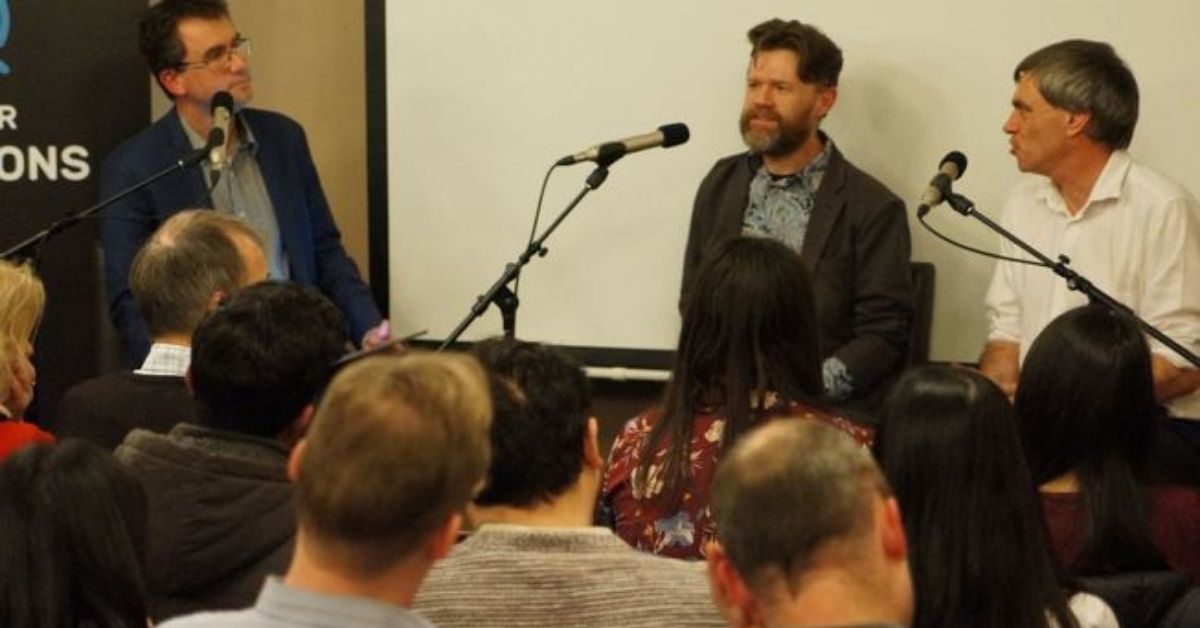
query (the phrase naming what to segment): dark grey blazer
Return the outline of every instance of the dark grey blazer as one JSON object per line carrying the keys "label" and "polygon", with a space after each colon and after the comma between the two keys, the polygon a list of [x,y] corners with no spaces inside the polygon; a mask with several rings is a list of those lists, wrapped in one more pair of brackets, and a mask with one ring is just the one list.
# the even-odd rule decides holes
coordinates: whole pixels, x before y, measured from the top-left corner
{"label": "dark grey blazer", "polygon": [[[850,164],[835,147],[815,200],[815,207],[802,244],[801,257],[813,275],[822,356],[837,356],[847,367],[856,385],[856,397],[867,396],[903,366],[913,310],[910,271],[910,236],[903,202],[880,182]],[[686,295],[698,265],[708,249],[721,241],[741,234],[744,213],[748,203],[749,184],[762,162],[759,156],[744,153],[720,159],[701,183],[696,197],[685,255],[681,295]]]}

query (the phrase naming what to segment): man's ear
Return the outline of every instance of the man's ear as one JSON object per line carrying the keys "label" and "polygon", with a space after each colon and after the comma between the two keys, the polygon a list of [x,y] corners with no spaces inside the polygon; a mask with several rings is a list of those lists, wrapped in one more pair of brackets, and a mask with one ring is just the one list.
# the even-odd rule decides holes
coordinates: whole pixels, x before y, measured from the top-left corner
{"label": "man's ear", "polygon": [[714,540],[708,543],[705,548],[705,555],[711,598],[718,611],[729,626],[738,627],[758,625],[758,612],[755,600],[749,589],[732,564],[720,543]]}
{"label": "man's ear", "polygon": [[1069,137],[1076,137],[1085,135],[1091,118],[1091,114],[1086,112],[1068,112],[1066,123],[1066,132]]}
{"label": "man's ear", "polygon": [[815,107],[815,112],[820,120],[829,114],[836,102],[838,94],[838,88],[834,86],[823,88],[818,92]]}
{"label": "man's ear", "polygon": [[906,539],[901,515],[898,503],[894,497],[888,497],[883,503],[881,529],[880,533],[883,549],[886,556],[893,561],[906,560],[908,555]]}
{"label": "man's ear", "polygon": [[212,313],[223,304],[227,296],[225,292],[220,290],[218,290],[213,292],[210,296],[208,304],[206,308],[206,313]]}
{"label": "man's ear", "polygon": [[307,439],[301,439],[292,450],[289,455],[287,465],[287,478],[293,483],[297,482],[304,455],[305,455],[307,446]]}
{"label": "man's ear", "polygon": [[159,84],[173,99],[183,95],[186,91],[180,79],[180,71],[168,68],[160,71],[155,75]]}
{"label": "man's ear", "polygon": [[593,469],[601,469],[604,464],[604,460],[600,453],[598,442],[598,420],[594,417],[588,417],[584,436],[583,457],[583,461],[586,466]]}
{"label": "man's ear", "polygon": [[431,560],[435,561],[445,557],[453,548],[457,540],[459,531],[461,530],[463,518],[461,513],[455,512],[431,535],[427,545],[427,557]]}

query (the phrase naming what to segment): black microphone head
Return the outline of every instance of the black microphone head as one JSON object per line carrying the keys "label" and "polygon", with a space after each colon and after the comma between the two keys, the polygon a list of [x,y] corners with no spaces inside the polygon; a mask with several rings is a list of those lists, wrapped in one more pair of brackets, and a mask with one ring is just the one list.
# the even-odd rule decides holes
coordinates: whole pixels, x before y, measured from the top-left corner
{"label": "black microphone head", "polygon": [[957,169],[956,179],[962,176],[965,172],[967,165],[967,158],[962,152],[954,150],[946,154],[946,155],[940,163],[938,168],[940,169],[948,163],[951,163],[955,165]]}
{"label": "black microphone head", "polygon": [[686,143],[690,137],[690,133],[686,124],[682,123],[673,123],[661,126],[657,129],[662,133],[663,137],[662,147],[667,148]]}
{"label": "black microphone head", "polygon": [[234,102],[231,94],[227,91],[218,91],[213,97],[211,103],[210,113],[215,113],[218,109],[223,108],[231,112],[234,110]]}

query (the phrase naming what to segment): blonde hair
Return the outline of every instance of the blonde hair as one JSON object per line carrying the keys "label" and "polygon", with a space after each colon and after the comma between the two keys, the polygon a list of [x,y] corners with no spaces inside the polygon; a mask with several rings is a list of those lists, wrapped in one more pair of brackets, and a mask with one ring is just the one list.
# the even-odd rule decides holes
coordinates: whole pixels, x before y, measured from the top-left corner
{"label": "blonde hair", "polygon": [[31,342],[35,331],[41,319],[45,304],[45,290],[42,282],[29,264],[17,264],[4,260],[0,260],[0,335],[6,335],[18,343],[23,340]]}
{"label": "blonde hair", "polygon": [[[8,399],[11,392],[10,387],[14,373],[14,369],[18,353],[18,343],[6,334],[0,334],[0,405],[7,405]],[[1,416],[0,420],[4,420]]]}

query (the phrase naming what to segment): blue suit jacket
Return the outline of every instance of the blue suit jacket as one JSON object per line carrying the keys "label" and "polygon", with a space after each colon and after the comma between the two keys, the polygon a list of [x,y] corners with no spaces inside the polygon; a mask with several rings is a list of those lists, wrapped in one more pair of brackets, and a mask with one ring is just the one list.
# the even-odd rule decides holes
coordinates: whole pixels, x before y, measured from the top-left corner
{"label": "blue suit jacket", "polygon": [[[353,261],[345,253],[316,171],[303,129],[295,121],[276,113],[246,108],[241,112],[259,144],[257,160],[274,208],[292,279],[316,286],[339,307],[349,323],[351,337],[358,340],[382,318]],[[125,344],[127,355],[135,365],[142,361],[151,341],[129,290],[128,277],[133,258],[146,239],[171,215],[187,208],[213,207],[199,166],[166,177],[102,211],[102,239],[110,315]],[[145,130],[120,145],[103,161],[100,171],[100,196],[105,199],[155,174],[192,150],[177,113],[172,111]]]}

